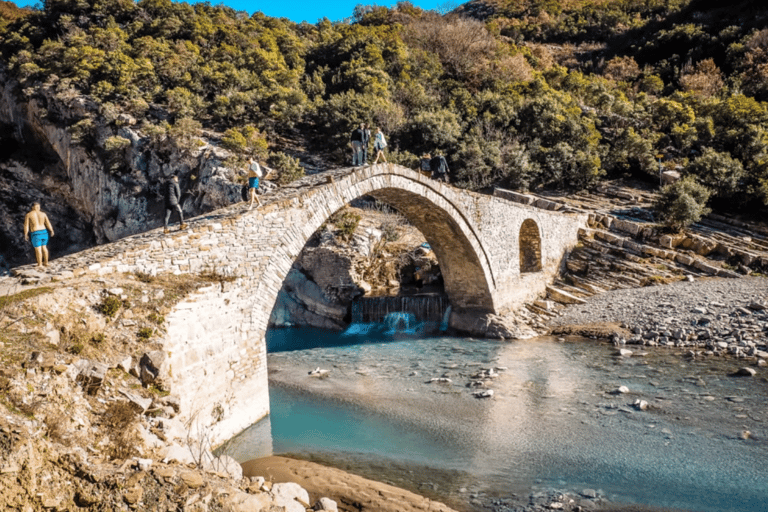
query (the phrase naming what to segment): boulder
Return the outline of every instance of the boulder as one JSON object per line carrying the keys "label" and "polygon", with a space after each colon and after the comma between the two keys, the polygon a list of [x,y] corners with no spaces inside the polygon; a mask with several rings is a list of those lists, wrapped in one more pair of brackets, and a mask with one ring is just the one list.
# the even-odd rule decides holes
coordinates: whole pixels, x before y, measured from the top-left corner
{"label": "boulder", "polygon": [[272,494],[275,505],[285,507],[285,512],[306,512],[306,508],[310,508],[310,500],[308,492],[299,485],[295,483],[275,483],[272,487]]}
{"label": "boulder", "polygon": [[313,508],[315,511],[319,511],[338,512],[338,507],[336,501],[326,497],[324,497],[319,499],[316,503]]}
{"label": "boulder", "polygon": [[165,352],[158,350],[144,353],[139,362],[139,376],[142,382],[145,386],[149,385],[153,385],[161,390],[170,391],[170,377],[168,373],[168,364]]}
{"label": "boulder", "polygon": [[101,386],[105,378],[109,368],[107,364],[82,359],[74,365],[79,370],[76,377],[76,381],[82,385],[84,390],[89,394],[95,394]]}

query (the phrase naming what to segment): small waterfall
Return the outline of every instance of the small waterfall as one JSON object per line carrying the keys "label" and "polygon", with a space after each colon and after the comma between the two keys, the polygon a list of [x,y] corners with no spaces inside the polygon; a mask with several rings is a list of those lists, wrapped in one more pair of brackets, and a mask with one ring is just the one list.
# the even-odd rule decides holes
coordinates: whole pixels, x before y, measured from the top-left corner
{"label": "small waterfall", "polygon": [[351,315],[352,324],[367,323],[381,323],[389,313],[412,313],[418,321],[433,322],[440,323],[449,304],[447,297],[436,295],[422,296],[384,297],[363,297],[353,301]]}
{"label": "small waterfall", "polygon": [[447,316],[451,313],[447,297],[436,295],[428,296],[378,297],[366,297],[360,298],[353,302],[351,310],[351,324],[343,334],[349,336],[362,336],[369,335],[379,332],[387,336],[398,334],[421,334],[427,331],[445,331],[447,327]]}

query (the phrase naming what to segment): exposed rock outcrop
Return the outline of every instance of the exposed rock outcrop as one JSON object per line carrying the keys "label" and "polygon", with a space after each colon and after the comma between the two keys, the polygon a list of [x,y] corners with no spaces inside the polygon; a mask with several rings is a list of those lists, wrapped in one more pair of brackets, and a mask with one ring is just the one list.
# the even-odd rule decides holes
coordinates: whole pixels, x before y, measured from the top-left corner
{"label": "exposed rock outcrop", "polygon": [[162,223],[163,208],[161,186],[171,174],[179,174],[183,193],[182,207],[186,215],[197,215],[240,200],[240,186],[235,183],[235,171],[226,167],[224,161],[230,153],[216,146],[215,134],[186,135],[188,139],[179,144],[171,135],[151,136],[131,117],[124,114],[113,118],[86,97],[74,95],[67,89],[57,87],[58,78],[54,77],[33,92],[19,90],[18,85],[0,70],[0,146],[0,187],[6,207],[0,214],[0,239],[5,257],[12,265],[30,261],[31,249],[24,243],[22,228],[24,216],[32,201],[39,201],[52,220],[56,233],[50,244],[52,252],[59,255],[145,231]]}

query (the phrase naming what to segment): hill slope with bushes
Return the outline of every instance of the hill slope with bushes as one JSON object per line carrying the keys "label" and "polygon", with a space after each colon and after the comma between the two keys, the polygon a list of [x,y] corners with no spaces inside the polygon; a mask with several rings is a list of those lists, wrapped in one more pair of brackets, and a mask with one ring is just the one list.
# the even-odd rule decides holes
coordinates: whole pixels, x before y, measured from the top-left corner
{"label": "hill slope with bushes", "polygon": [[[447,14],[425,11],[403,1],[391,8],[359,5],[345,22],[296,23],[203,3],[193,5],[165,0],[46,0],[38,10],[19,10],[4,2],[0,7],[0,47],[5,65],[5,78],[21,101],[34,99],[47,90],[45,120],[58,126],[115,176],[133,172],[127,153],[135,142],[119,132],[127,117],[137,121],[134,128],[162,159],[166,148],[212,144],[230,152],[224,164],[235,168],[254,153],[277,167],[298,169],[289,156],[319,155],[315,168],[348,165],[348,134],[361,121],[382,128],[389,141],[389,160],[415,168],[423,152],[445,154],[454,184],[476,190],[496,186],[533,191],[545,188],[586,189],[605,179],[627,176],[655,181],[661,168],[680,171],[708,189],[710,208],[751,211],[768,203],[768,13],[755,1],[739,0],[726,7],[711,0],[474,0]],[[63,107],[74,97],[86,98],[95,108],[78,112]],[[286,172],[284,182],[299,173]]]}

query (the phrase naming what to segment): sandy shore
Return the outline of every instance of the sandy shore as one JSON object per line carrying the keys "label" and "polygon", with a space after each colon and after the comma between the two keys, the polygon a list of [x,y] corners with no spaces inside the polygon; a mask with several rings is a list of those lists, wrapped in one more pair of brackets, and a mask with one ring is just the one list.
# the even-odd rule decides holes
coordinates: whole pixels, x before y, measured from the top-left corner
{"label": "sandy shore", "polygon": [[419,511],[442,512],[457,512],[443,504],[405,490],[389,485],[360,477],[344,471],[309,462],[282,457],[272,456],[243,463],[244,476],[261,476],[269,481],[278,482],[295,482],[307,490],[313,503],[322,497],[328,497],[337,502],[340,511],[349,512],[363,511],[370,512],[415,512]]}

